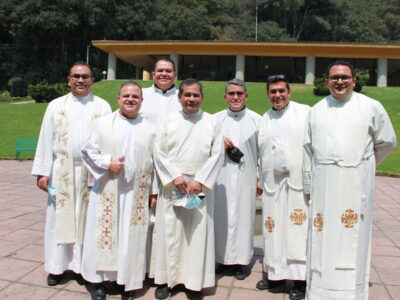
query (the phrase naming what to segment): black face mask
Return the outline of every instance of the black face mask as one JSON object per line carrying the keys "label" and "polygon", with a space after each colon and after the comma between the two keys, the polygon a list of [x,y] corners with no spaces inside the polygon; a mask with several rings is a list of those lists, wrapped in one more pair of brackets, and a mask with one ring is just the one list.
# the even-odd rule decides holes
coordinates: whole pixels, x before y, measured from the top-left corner
{"label": "black face mask", "polygon": [[240,149],[234,146],[226,150],[226,152],[228,156],[232,161],[236,163],[240,163],[240,159],[245,155],[240,151]]}

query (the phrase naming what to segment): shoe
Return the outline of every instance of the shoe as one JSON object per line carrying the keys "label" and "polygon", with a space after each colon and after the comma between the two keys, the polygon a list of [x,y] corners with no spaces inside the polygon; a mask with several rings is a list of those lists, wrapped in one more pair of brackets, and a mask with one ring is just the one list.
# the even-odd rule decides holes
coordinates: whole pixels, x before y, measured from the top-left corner
{"label": "shoe", "polygon": [[116,289],[121,295],[121,299],[129,299],[135,295],[135,291],[133,290],[125,291],[125,285],[120,285],[115,282],[114,283],[114,289]]}
{"label": "shoe", "polygon": [[223,264],[217,263],[215,267],[215,273],[218,274],[219,274],[225,271],[225,270],[229,267]]}
{"label": "shoe", "polygon": [[193,300],[199,300],[203,299],[204,296],[202,292],[200,291],[195,291],[186,289],[187,293],[187,295],[188,299]]}
{"label": "shoe", "polygon": [[248,275],[244,266],[240,265],[235,265],[234,270],[235,273],[234,274],[235,279],[240,280],[244,280]]}
{"label": "shoe", "polygon": [[170,290],[167,284],[163,284],[158,286],[157,287],[155,291],[155,298],[158,299],[165,299],[169,297],[170,291]]}
{"label": "shoe", "polygon": [[74,278],[77,283],[82,286],[83,285],[85,285],[85,280],[82,276],[81,274],[74,274]]}
{"label": "shoe", "polygon": [[106,300],[106,293],[104,285],[102,283],[98,283],[93,285],[92,298],[92,300]]}
{"label": "shoe", "polygon": [[54,274],[49,274],[47,278],[47,282],[48,286],[55,286],[59,284],[63,277],[63,274],[56,275]]}
{"label": "shoe", "polygon": [[133,290],[129,290],[131,291],[121,291],[121,299],[129,299],[133,297],[134,297],[135,293],[135,291]]}
{"label": "shoe", "polygon": [[260,290],[267,290],[268,288],[268,281],[267,279],[263,279],[259,281],[258,281],[256,285],[256,288]]}
{"label": "shoe", "polygon": [[289,299],[294,300],[301,300],[305,298],[305,291],[296,289],[292,289],[289,294]]}
{"label": "shoe", "polygon": [[286,289],[285,280],[268,280],[268,291],[272,293],[285,293],[286,291]]}
{"label": "shoe", "polygon": [[307,281],[294,281],[294,285],[292,289],[289,294],[289,299],[294,300],[301,300],[305,298],[306,282]]}

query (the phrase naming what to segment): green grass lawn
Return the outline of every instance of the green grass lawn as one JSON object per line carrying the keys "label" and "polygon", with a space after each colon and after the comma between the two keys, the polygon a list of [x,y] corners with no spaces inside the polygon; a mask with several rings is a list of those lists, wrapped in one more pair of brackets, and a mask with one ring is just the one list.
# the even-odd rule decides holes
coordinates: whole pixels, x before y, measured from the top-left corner
{"label": "green grass lawn", "polygon": [[[0,148],[0,159],[11,158],[15,158],[14,137],[38,137],[42,120],[47,104],[42,103],[12,104],[5,102],[0,102],[0,118],[1,126],[0,139],[1,143]],[[396,131],[398,140],[400,135],[400,88],[394,87],[387,88],[367,87],[363,87],[363,93],[382,102],[388,112]],[[226,108],[226,104],[223,98],[225,82],[203,82],[205,97],[203,108],[206,112],[214,113]],[[247,104],[249,108],[261,114],[271,107],[266,97],[265,83],[248,83],[249,97]],[[119,87],[123,80],[118,80],[114,81],[107,81],[97,82],[93,88],[93,93],[107,100],[111,104],[113,111],[118,107],[116,97]],[[323,97],[313,95],[312,90],[314,86],[299,84],[291,84],[292,92],[292,100],[310,105],[313,105]],[[396,149],[378,168],[379,173],[391,175],[400,175],[400,150]],[[152,81],[138,81],[143,87],[147,87],[151,85]],[[33,158],[33,153],[23,153],[22,158]]]}

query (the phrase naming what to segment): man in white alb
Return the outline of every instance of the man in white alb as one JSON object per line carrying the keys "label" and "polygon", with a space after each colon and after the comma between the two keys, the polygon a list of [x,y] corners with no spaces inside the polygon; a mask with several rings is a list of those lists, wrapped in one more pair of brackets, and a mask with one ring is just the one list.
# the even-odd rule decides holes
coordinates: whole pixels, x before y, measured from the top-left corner
{"label": "man in white alb", "polygon": [[165,57],[161,57],[155,62],[153,72],[152,71],[153,84],[151,87],[143,89],[143,97],[144,101],[140,113],[142,117],[148,120],[160,129],[169,114],[180,110],[181,108],[178,98],[178,90],[175,88],[174,83],[177,77],[177,73],[175,69],[175,64],[172,59]]}
{"label": "man in white alb", "polygon": [[85,280],[95,283],[94,287],[93,298],[97,300],[107,299],[103,281],[115,281],[119,286],[121,293],[126,296],[133,296],[133,290],[141,288],[146,272],[146,258],[145,253],[149,216],[148,212],[149,200],[154,207],[156,201],[158,186],[151,187],[153,181],[153,154],[156,137],[156,128],[138,114],[142,103],[141,87],[132,80],[121,84],[118,100],[120,110],[99,119],[94,124],[90,135],[82,150],[82,159],[96,181],[90,194],[83,252],[82,267],[82,274]]}
{"label": "man in white alb", "polygon": [[[229,265],[233,266],[234,277],[239,280],[243,280],[249,274],[245,267],[250,263],[253,252],[253,235],[255,212],[258,151],[258,132],[261,116],[245,106],[248,96],[245,83],[239,79],[232,79],[226,84],[224,97],[228,105],[228,108],[215,114],[221,125],[224,139],[225,157],[224,163],[214,188],[216,197],[214,226],[215,230],[216,261],[218,264],[215,272],[219,273]],[[242,153],[242,157],[234,156],[237,149]]]}
{"label": "man in white alb", "polygon": [[[175,68],[175,62],[171,59],[167,57],[160,57],[155,61],[152,73],[153,83],[151,87],[143,89],[143,101],[140,113],[141,116],[149,121],[160,130],[163,125],[164,121],[171,113],[181,110],[181,106],[178,100],[178,90],[175,88],[174,83],[177,78],[177,72]],[[155,238],[153,236],[155,209],[153,207],[150,211],[152,221],[149,225],[147,247],[147,269],[149,277],[154,278],[154,254],[153,243]]]}
{"label": "man in white alb", "polygon": [[290,100],[291,95],[289,83],[285,75],[280,74],[267,77],[267,95],[273,107],[263,115],[259,135],[260,167],[263,190],[263,232],[265,240],[264,247],[264,272],[268,275],[256,284],[258,289],[265,289],[277,293],[285,291],[285,280],[294,280],[294,287],[290,290],[289,299],[293,300],[304,299],[306,284],[306,258],[308,223],[308,202],[303,191],[302,178],[303,150],[303,140],[306,123],[310,107]]}
{"label": "man in white alb", "polygon": [[353,91],[356,81],[353,68],[347,61],[336,61],[328,67],[326,83],[331,93],[315,105],[311,110],[304,142],[305,153],[304,170],[304,188],[310,199],[310,235],[308,259],[307,299],[317,300],[321,299],[328,300],[339,299],[354,300],[368,299],[369,276],[370,265],[372,213],[374,190],[375,168],[397,145],[396,136],[387,113],[380,102]]}
{"label": "man in white alb", "polygon": [[169,296],[170,288],[182,283],[186,287],[189,299],[198,299],[202,297],[201,289],[215,285],[214,209],[214,191],[212,190],[223,161],[223,140],[220,126],[216,118],[200,109],[204,97],[200,81],[192,79],[185,79],[179,87],[179,100],[182,107],[181,111],[171,114],[163,125],[155,151],[155,164],[162,183],[158,199],[155,229],[156,238],[155,269],[155,283],[159,285],[156,290],[155,295],[156,299],[164,299]]}
{"label": "man in white alb", "polygon": [[48,285],[53,286],[58,284],[62,278],[64,271],[71,270],[80,275],[81,270],[81,260],[87,204],[89,192],[87,188],[87,171],[80,158],[80,148],[86,140],[92,123],[95,119],[111,112],[110,105],[104,100],[90,93],[94,80],[90,66],[83,62],[77,62],[69,70],[68,82],[71,92],[50,102],[44,116],[32,171],[33,175],[37,176],[37,184],[39,188],[48,193],[47,211],[45,233],[45,269],[49,274],[47,280]]}

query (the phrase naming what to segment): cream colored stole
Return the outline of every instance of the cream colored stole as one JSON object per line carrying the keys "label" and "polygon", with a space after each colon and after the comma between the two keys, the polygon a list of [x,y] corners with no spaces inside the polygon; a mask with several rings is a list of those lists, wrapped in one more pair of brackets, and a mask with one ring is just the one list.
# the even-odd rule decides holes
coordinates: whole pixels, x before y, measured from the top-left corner
{"label": "cream colored stole", "polygon": [[[126,263],[126,274],[127,282],[132,281],[132,277],[135,277],[136,273],[132,266],[132,260],[136,268],[141,268],[143,265],[143,272],[145,272],[145,249],[148,225],[148,202],[150,182],[153,166],[152,156],[154,144],[154,135],[146,134],[148,124],[139,116],[136,130],[135,145],[135,172],[134,181],[132,186],[134,196],[129,230],[128,255],[128,260]],[[96,266],[96,270],[111,271],[116,271],[118,263],[118,231],[119,209],[118,176],[109,172],[101,178],[99,190],[99,202],[97,214],[97,235],[96,256],[95,260]],[[101,129],[102,137],[99,143],[100,147],[104,153],[111,153],[113,158],[121,154],[118,151],[121,140],[119,133],[119,129],[115,125],[115,121],[120,111],[118,110],[110,115],[105,117]]]}
{"label": "cream colored stole", "polygon": [[[262,177],[263,189],[265,194],[263,197],[263,229],[265,240],[266,254],[264,259],[267,265],[271,267],[279,266],[286,267],[288,259],[293,260],[305,261],[306,255],[306,243],[304,240],[307,236],[307,206],[304,200],[302,184],[302,154],[301,147],[303,139],[303,134],[293,133],[292,139],[293,149],[299,148],[299,151],[293,151],[288,159],[288,166],[290,170],[290,176],[281,176],[274,174],[273,166],[271,124],[270,120],[271,110],[263,116],[259,139],[261,160]],[[287,218],[282,219],[287,223],[281,225],[282,216],[278,215],[278,205],[279,195],[282,189],[288,189],[287,210],[288,211]],[[291,104],[285,114],[290,114],[295,119],[294,108]],[[284,235],[278,235],[277,227],[285,226],[287,230],[283,230]],[[286,241],[287,248],[284,250],[284,241]]]}
{"label": "cream colored stole", "polygon": [[[311,120],[311,127],[313,135],[313,139],[319,141],[321,147],[313,154],[312,165],[313,171],[312,185],[311,256],[311,269],[320,272],[322,268],[322,253],[328,249],[322,249],[324,238],[331,238],[325,234],[324,217],[333,213],[326,210],[325,201],[336,201],[340,208],[339,214],[333,216],[336,227],[340,232],[337,247],[335,265],[336,269],[355,269],[358,241],[359,223],[364,214],[365,201],[372,201],[367,196],[364,177],[369,175],[364,173],[364,160],[373,159],[373,153],[365,153],[368,130],[370,112],[368,111],[369,107],[364,105],[367,102],[354,92],[352,98],[346,103],[339,103],[330,96],[326,98],[325,106],[318,110]],[[336,131],[349,137],[349,139],[339,139],[335,145],[342,157],[329,157],[326,140],[332,138],[329,131]],[[342,113],[332,120],[332,115],[328,114],[329,109],[339,111]],[[327,167],[331,169],[329,181],[325,178]]]}
{"label": "cream colored stole", "polygon": [[[54,165],[53,168],[54,178],[53,182],[56,189],[56,239],[58,244],[69,243],[83,243],[87,207],[89,192],[87,188],[87,169],[83,167],[81,174],[74,174],[74,170],[72,152],[72,113],[71,109],[72,103],[72,94],[68,93],[58,105],[54,119],[55,142],[56,146]],[[92,96],[92,101],[88,101],[89,111],[88,115],[92,117],[87,118],[86,128],[88,129],[92,121],[101,116],[102,112],[100,110],[101,106],[96,107],[93,95]],[[75,207],[77,201],[81,208],[81,215],[78,224],[78,228],[76,228]],[[79,195],[75,198],[76,191],[75,182],[75,175],[80,179]]]}

